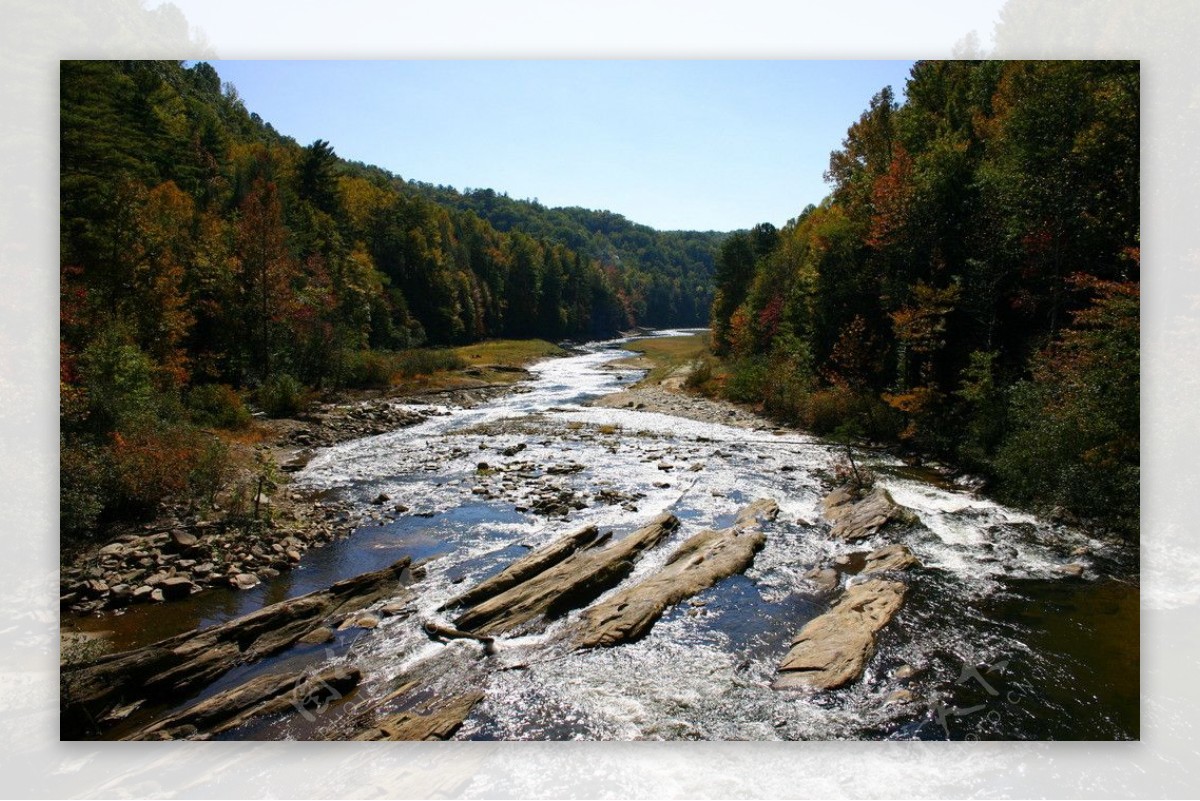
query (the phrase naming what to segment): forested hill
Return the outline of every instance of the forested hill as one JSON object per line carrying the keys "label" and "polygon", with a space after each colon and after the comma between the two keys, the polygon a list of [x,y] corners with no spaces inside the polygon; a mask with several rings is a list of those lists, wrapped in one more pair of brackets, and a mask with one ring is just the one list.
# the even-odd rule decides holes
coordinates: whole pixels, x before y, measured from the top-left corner
{"label": "forested hill", "polygon": [[247,415],[242,399],[251,397],[268,413],[293,414],[308,390],[386,384],[399,364],[432,365],[445,354],[407,351],[418,346],[462,344],[493,337],[602,339],[636,324],[681,325],[700,323],[707,313],[713,237],[660,239],[646,229],[626,227],[595,240],[560,236],[532,215],[527,229],[511,221],[499,228],[461,202],[430,196],[384,169],[346,161],[323,139],[302,146],[250,111],[210,64],[167,61],[64,61],[61,65],[61,310],[60,332],[62,529],[67,536],[152,509],[161,499],[210,494],[227,471],[219,442],[201,435],[205,426],[235,424]]}
{"label": "forested hill", "polygon": [[811,207],[780,231],[767,224],[726,240],[720,253],[712,323],[715,348],[733,364],[723,390],[737,398],[762,400],[770,411],[819,431],[902,440],[918,452],[941,454],[990,476],[1006,496],[1137,530],[1139,487],[1139,71],[1137,62],[950,62],[918,62],[906,84],[906,103],[896,103],[890,90],[881,91],[850,129],[825,174],[834,191],[819,207]]}
{"label": "forested hill", "polygon": [[412,190],[449,207],[473,212],[501,231],[518,230],[567,247],[605,265],[617,265],[635,316],[650,327],[706,325],[712,297],[712,279],[717,248],[729,234],[715,231],[661,231],[630,221],[618,213],[573,207],[548,208],[535,200],[517,200],[488,188],[459,192],[453,188],[409,181]]}

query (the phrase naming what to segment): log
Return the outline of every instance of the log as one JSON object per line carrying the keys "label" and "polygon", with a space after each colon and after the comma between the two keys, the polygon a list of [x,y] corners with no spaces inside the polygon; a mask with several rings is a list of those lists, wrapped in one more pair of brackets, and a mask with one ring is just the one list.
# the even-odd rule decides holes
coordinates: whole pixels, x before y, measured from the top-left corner
{"label": "log", "polygon": [[646,550],[658,544],[679,526],[678,518],[670,514],[663,514],[637,531],[604,547],[577,551],[559,563],[513,587],[471,608],[457,618],[455,624],[457,628],[481,634],[494,634],[509,631],[541,616],[553,617],[587,604],[622,580],[632,571],[634,561]]}
{"label": "log", "polygon": [[590,525],[578,531],[556,540],[519,558],[500,572],[444,604],[439,611],[454,607],[466,607],[476,605],[501,593],[558,564],[579,550],[595,544],[599,532],[596,526]]}
{"label": "log", "polygon": [[760,522],[775,519],[779,510],[775,501],[760,499],[743,509],[731,527],[720,530],[704,530],[685,541],[670,557],[662,570],[633,586],[623,590],[583,612],[575,641],[579,648],[609,647],[644,636],[668,608],[704,590],[728,576],[745,571],[765,542]]}
{"label": "log", "polygon": [[386,568],[336,583],[329,588],[267,606],[248,615],[207,628],[189,631],[134,650],[106,655],[90,663],[62,669],[60,726],[63,739],[74,739],[100,727],[96,724],[110,708],[140,700],[172,700],[211,682],[236,665],[250,663],[282,651],[322,626],[335,627],[338,618],[396,594],[399,584],[411,580],[410,558],[406,557]]}

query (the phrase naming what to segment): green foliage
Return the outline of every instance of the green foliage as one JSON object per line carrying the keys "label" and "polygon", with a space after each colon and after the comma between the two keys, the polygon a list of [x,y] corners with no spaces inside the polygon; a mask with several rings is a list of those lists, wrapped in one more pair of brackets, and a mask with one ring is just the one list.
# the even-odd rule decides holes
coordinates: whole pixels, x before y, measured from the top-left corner
{"label": "green foliage", "polygon": [[776,232],[763,228],[726,239],[717,260],[712,322],[714,352],[729,359],[725,392],[820,433],[842,438],[898,439],[912,449],[946,457],[991,476],[1012,499],[1104,518],[1136,534],[1138,467],[1136,288],[1139,271],[1138,68],[1134,61],[926,62],[914,66],[900,105],[888,87],[874,96],[829,162],[832,195]]}
{"label": "green foliage", "polygon": [[256,390],[256,400],[258,405],[268,417],[276,418],[296,416],[305,406],[305,391],[303,385],[293,376],[287,373],[274,373]]}
{"label": "green foliage", "polygon": [[1077,282],[1098,294],[1092,305],[1075,314],[1075,325],[1036,356],[1033,377],[1014,386],[1011,410],[1013,430],[996,455],[996,469],[1003,488],[1015,497],[1048,505],[1061,505],[1083,516],[1108,519],[1125,532],[1137,532],[1139,506],[1139,377],[1138,288],[1130,283],[1106,282],[1079,277]]}
{"label": "green foliage", "polygon": [[191,387],[187,395],[187,406],[191,421],[202,427],[212,427],[232,430],[243,429],[249,425],[252,418],[239,393],[228,384],[202,384]]}
{"label": "green foliage", "polygon": [[459,369],[467,365],[453,350],[445,349],[414,349],[397,353],[395,361],[395,372],[400,376],[407,378],[430,375],[438,371]]}

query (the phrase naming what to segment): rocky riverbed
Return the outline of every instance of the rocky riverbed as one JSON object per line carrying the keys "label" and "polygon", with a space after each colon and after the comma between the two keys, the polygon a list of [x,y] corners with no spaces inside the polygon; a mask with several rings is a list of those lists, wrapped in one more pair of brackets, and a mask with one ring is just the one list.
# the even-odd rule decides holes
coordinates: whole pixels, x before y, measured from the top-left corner
{"label": "rocky riverbed", "polygon": [[[69,672],[81,687],[106,687],[105,671],[136,666],[154,697],[83,698],[81,720],[109,720],[100,731],[75,731],[64,736],[340,739],[528,739],[1119,738],[1136,736],[1136,703],[1125,692],[1138,666],[1112,632],[1136,625],[1136,562],[1119,545],[997,505],[964,487],[927,481],[884,453],[857,453],[878,477],[875,485],[839,488],[833,465],[845,450],[776,426],[745,409],[685,395],[678,375],[664,385],[629,387],[641,372],[606,368],[622,351],[598,345],[578,355],[537,365],[522,389],[470,405],[426,404],[419,422],[317,448],[292,475],[289,491],[343,506],[355,534],[307,551],[294,568],[247,590],[215,589],[95,618],[122,638],[121,653],[86,661]],[[407,559],[408,577],[345,585],[361,576],[385,576],[398,559]],[[360,600],[330,602],[331,589],[364,587]],[[178,608],[178,627],[151,635],[147,623],[168,618]],[[1002,696],[959,678],[977,674]],[[222,654],[197,664],[196,656],[215,648]],[[180,679],[196,690],[170,691]],[[982,705],[987,715],[960,713]]]}

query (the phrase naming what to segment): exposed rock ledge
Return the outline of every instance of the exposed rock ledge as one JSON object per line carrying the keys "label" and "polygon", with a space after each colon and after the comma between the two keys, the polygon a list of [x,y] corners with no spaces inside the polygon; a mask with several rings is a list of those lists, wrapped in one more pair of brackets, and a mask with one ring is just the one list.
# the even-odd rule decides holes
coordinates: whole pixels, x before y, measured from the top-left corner
{"label": "exposed rock ledge", "polygon": [[704,530],[685,541],[669,558],[664,568],[642,581],[585,610],[581,616],[580,629],[575,635],[577,645],[584,648],[616,645],[643,636],[669,607],[748,567],[766,539],[761,529],[762,522],[772,520],[778,515],[779,507],[773,500],[759,499],[741,511],[731,527],[720,530]]}
{"label": "exposed rock ledge", "polygon": [[779,676],[771,686],[778,690],[823,690],[837,688],[859,677],[874,653],[875,636],[893,617],[903,604],[906,588],[902,582],[874,579],[850,587],[829,611],[809,622],[793,641],[791,648],[779,666]]}
{"label": "exposed rock ledge", "polygon": [[876,486],[860,498],[849,486],[843,486],[832,491],[824,500],[824,516],[832,525],[831,534],[834,538],[850,541],[864,539],[871,536],[891,522],[915,524],[920,520],[913,511],[896,503],[886,489]]}
{"label": "exposed rock ledge", "polygon": [[103,720],[113,707],[136,708],[139,701],[170,700],[211,682],[235,666],[253,662],[286,649],[320,627],[336,627],[346,615],[401,592],[401,583],[411,578],[409,556],[386,568],[336,583],[329,588],[267,606],[248,615],[202,630],[194,630],[133,650],[107,655],[93,662],[70,668],[61,669],[61,736],[74,739]]}
{"label": "exposed rock ledge", "polygon": [[602,548],[593,547],[575,551],[561,561],[469,609],[455,620],[455,625],[460,629],[481,634],[494,634],[509,631],[541,616],[551,617],[585,605],[621,581],[632,571],[634,561],[646,550],[658,544],[679,526],[679,519],[670,514],[663,514],[633,533]]}
{"label": "exposed rock ledge", "polygon": [[123,739],[131,740],[206,739],[212,735],[238,727],[256,717],[305,710],[311,714],[353,689],[361,679],[361,672],[354,667],[335,666],[313,674],[273,674],[259,677],[197,703]]}

